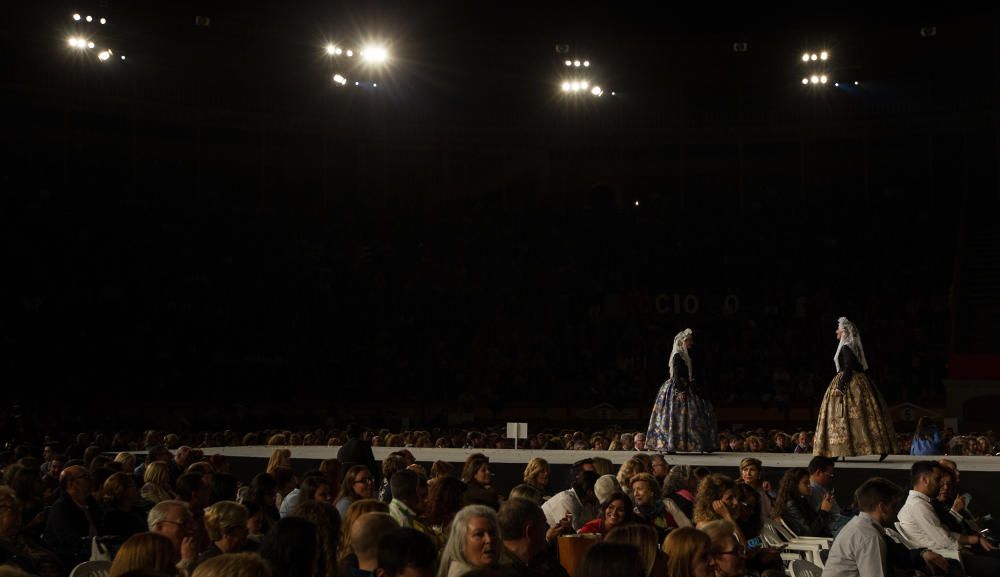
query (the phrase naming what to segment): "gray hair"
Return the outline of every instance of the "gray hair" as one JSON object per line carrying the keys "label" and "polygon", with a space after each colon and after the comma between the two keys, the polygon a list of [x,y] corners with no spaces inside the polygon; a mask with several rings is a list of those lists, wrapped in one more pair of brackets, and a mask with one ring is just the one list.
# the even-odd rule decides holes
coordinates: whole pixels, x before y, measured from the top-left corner
{"label": "gray hair", "polygon": [[184,512],[184,516],[190,519],[191,515],[188,504],[182,501],[174,500],[165,500],[156,504],[150,511],[147,517],[147,524],[150,531],[154,531],[156,525],[166,520],[170,512],[174,508],[181,508]]}
{"label": "gray hair", "polygon": [[490,534],[498,551],[501,543],[496,512],[487,506],[479,505],[469,505],[460,510],[453,519],[449,537],[442,554],[438,577],[447,577],[451,563],[457,562],[472,566],[471,562],[465,557],[465,546],[468,530],[468,523],[473,518],[481,517],[489,519],[492,524]]}

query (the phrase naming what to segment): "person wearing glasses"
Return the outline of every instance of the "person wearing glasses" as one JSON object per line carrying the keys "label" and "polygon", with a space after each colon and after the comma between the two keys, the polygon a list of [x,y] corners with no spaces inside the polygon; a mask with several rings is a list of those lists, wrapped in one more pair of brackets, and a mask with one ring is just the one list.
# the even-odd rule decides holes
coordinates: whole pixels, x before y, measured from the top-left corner
{"label": "person wearing glasses", "polygon": [[194,519],[186,502],[175,500],[167,500],[156,504],[150,511],[147,518],[148,527],[151,532],[166,536],[171,542],[180,560],[177,565],[178,570],[189,572],[193,569],[199,552],[193,535],[195,530]]}
{"label": "person wearing glasses", "polygon": [[738,577],[745,574],[746,558],[744,547],[740,544],[735,534],[736,528],[734,524],[728,520],[720,519],[705,524],[701,530],[708,535],[711,540],[710,554],[715,560],[715,577]]}
{"label": "person wearing glasses", "polygon": [[60,476],[60,486],[63,493],[52,507],[47,518],[44,534],[45,543],[59,556],[65,567],[71,568],[90,558],[90,543],[84,539],[101,535],[102,514],[98,504],[91,494],[92,478],[89,472],[82,466],[74,465],[64,469]]}
{"label": "person wearing glasses", "polygon": [[368,467],[364,465],[355,465],[349,468],[343,479],[340,490],[335,501],[335,505],[342,518],[344,518],[350,505],[357,500],[373,498],[375,479]]}

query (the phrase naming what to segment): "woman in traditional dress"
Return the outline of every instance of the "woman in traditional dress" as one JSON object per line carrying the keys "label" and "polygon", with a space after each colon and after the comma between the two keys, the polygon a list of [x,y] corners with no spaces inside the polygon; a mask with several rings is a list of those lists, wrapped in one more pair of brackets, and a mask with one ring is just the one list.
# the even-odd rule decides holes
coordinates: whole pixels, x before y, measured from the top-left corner
{"label": "woman in traditional dress", "polygon": [[836,333],[839,343],[834,359],[837,371],[825,394],[820,407],[813,447],[813,454],[834,458],[839,457],[867,455],[880,455],[880,461],[895,450],[895,432],[884,399],[865,373],[868,367],[860,335],[855,325],[845,317],[840,317]]}
{"label": "woman in traditional dress", "polygon": [[711,404],[697,393],[689,350],[694,345],[693,330],[686,329],[675,336],[669,363],[669,378],[661,387],[654,405],[646,435],[646,450],[669,452],[713,452],[717,446],[717,425],[714,410]]}

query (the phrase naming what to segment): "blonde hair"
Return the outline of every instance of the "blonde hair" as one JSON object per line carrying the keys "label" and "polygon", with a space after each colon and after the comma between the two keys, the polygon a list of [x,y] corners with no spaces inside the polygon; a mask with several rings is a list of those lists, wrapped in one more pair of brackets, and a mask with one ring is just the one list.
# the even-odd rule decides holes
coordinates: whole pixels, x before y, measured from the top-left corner
{"label": "blonde hair", "polygon": [[166,573],[172,573],[176,570],[177,554],[170,539],[160,534],[149,532],[135,534],[128,538],[122,545],[116,554],[109,573],[109,577],[118,577],[130,571],[138,569],[149,569]]}
{"label": "blonde hair", "polygon": [[695,560],[701,555],[707,554],[711,546],[711,538],[705,533],[692,527],[677,528],[669,533],[664,542],[662,549],[668,558],[667,567],[667,577],[690,577]]}
{"label": "blonde hair", "polygon": [[291,450],[286,448],[274,449],[269,461],[266,470],[267,474],[273,474],[275,469],[282,466],[290,467],[291,454]]}
{"label": "blonde hair", "polygon": [[715,473],[708,475],[700,481],[696,494],[693,520],[697,525],[722,518],[714,511],[712,503],[720,499],[727,491],[736,490],[736,484],[732,479],[724,475]]}
{"label": "blonde hair", "polygon": [[134,482],[131,476],[122,472],[118,472],[109,476],[105,481],[102,487],[102,499],[105,504],[117,504],[120,499],[125,495],[130,485],[135,488]]}
{"label": "blonde hair", "polygon": [[144,473],[143,480],[146,483],[151,483],[161,487],[164,481],[170,481],[170,472],[168,464],[161,461],[155,461],[147,465]]}
{"label": "blonde hair", "polygon": [[114,461],[122,464],[124,469],[130,471],[135,468],[135,464],[136,458],[134,454],[127,452],[121,452],[116,455]]}
{"label": "blonde hair", "polygon": [[629,488],[630,493],[630,486],[629,482],[632,477],[639,473],[644,472],[644,467],[641,461],[634,457],[632,457],[624,462],[621,466],[616,476],[620,486]]}
{"label": "blonde hair", "polygon": [[651,525],[637,523],[628,523],[611,529],[603,541],[607,543],[618,543],[636,546],[643,561],[647,577],[651,573],[655,562],[659,545],[657,532]]}
{"label": "blonde hair", "polygon": [[204,525],[210,540],[214,542],[222,540],[228,532],[234,528],[245,526],[249,517],[249,511],[244,505],[231,501],[219,501],[204,510]]}
{"label": "blonde hair", "polygon": [[233,554],[222,554],[198,564],[191,577],[272,577],[272,572],[267,562],[256,553],[235,553]]}
{"label": "blonde hair", "polygon": [[538,476],[545,472],[550,471],[550,465],[544,458],[535,457],[530,460],[525,469],[523,475],[523,481],[527,484],[534,486]]}

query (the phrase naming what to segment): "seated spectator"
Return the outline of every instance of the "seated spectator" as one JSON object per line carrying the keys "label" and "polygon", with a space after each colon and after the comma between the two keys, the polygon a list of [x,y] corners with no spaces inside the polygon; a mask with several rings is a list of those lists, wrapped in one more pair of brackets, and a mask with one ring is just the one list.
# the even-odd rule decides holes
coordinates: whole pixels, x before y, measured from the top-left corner
{"label": "seated spectator", "polygon": [[529,461],[524,471],[523,478],[524,483],[541,491],[543,495],[548,496],[550,477],[550,467],[548,462],[544,459],[536,457]]}
{"label": "seated spectator", "polygon": [[707,534],[694,528],[686,527],[671,532],[663,543],[663,551],[667,557],[667,574],[671,577],[699,577],[713,575],[716,567],[715,559],[711,552],[711,540]]}
{"label": "seated spectator", "polygon": [[584,524],[597,517],[597,500],[594,488],[599,475],[593,471],[580,471],[577,475],[571,488],[556,494],[550,499],[544,503],[542,507],[550,527],[559,525],[562,520],[568,518],[574,531],[579,530]]}
{"label": "seated spectator", "polygon": [[162,501],[175,499],[175,495],[172,491],[172,482],[169,465],[161,461],[154,461],[147,464],[143,476],[144,483],[140,491],[141,498],[153,505]]}
{"label": "seated spectator", "polygon": [[467,461],[461,480],[466,483],[467,489],[464,495],[464,505],[478,504],[487,506],[495,510],[499,509],[499,496],[493,482],[493,474],[490,468],[488,458],[481,455],[472,455]]}
{"label": "seated spectator", "polygon": [[[815,512],[824,509],[828,511],[830,520],[827,525],[830,535],[835,536],[840,529],[851,518],[841,514],[841,508],[833,493],[834,468],[835,462],[830,458],[818,455],[809,460],[808,469],[810,477],[810,487],[809,502]],[[830,501],[829,509],[825,509],[822,503],[826,500]]]}
{"label": "seated spectator", "polygon": [[566,577],[566,573],[555,558],[547,554],[549,527],[542,509],[536,502],[520,499],[512,499],[502,506],[497,516],[500,536],[503,541],[503,547],[499,565],[512,568],[519,573],[540,577],[545,576]]}
{"label": "seated spectator", "polygon": [[340,546],[338,552],[338,565],[350,569],[358,567],[357,555],[355,554],[351,538],[353,525],[360,516],[369,513],[383,513],[388,514],[388,505],[376,499],[362,499],[352,503],[342,521],[340,536]]}
{"label": "seated spectator", "polygon": [[922,456],[931,455],[939,455],[944,454],[944,449],[940,433],[930,416],[924,416],[919,419],[911,444],[909,454]]}
{"label": "seated spectator", "polygon": [[211,543],[207,549],[199,556],[198,563],[222,554],[243,552],[247,548],[249,532],[247,526],[247,522],[249,515],[245,506],[231,501],[221,501],[205,509],[204,516],[204,522],[207,536]]}
{"label": "seated spectator", "polygon": [[774,444],[772,452],[779,453],[791,453],[794,449],[794,445],[789,436],[782,432],[777,432],[774,437]]}
{"label": "seated spectator", "polygon": [[663,575],[667,561],[660,549],[657,533],[653,528],[645,524],[627,524],[616,527],[604,537],[604,543],[616,543],[632,545],[637,549],[645,570],[645,575]]}
{"label": "seated spectator", "polygon": [[105,481],[103,492],[104,507],[103,514],[103,525],[105,534],[121,537],[122,542],[135,534],[147,531],[146,516],[146,511],[136,505],[138,498],[138,491],[130,474],[120,472],[114,474]]}
{"label": "seated spectator", "polygon": [[894,512],[902,490],[888,480],[873,477],[861,485],[855,493],[855,500],[860,512],[847,523],[834,540],[823,571],[824,577],[878,577],[892,575],[894,566],[906,570],[911,574],[919,567],[930,574],[949,574],[949,565],[941,556],[928,549],[908,550],[887,537],[884,529],[892,527]]}
{"label": "seated spectator", "polygon": [[145,532],[130,536],[122,545],[115,556],[108,577],[119,577],[131,571],[138,570],[150,570],[159,572],[169,575],[175,572],[178,560],[176,551],[168,538],[160,534]]}
{"label": "seated spectator", "polygon": [[378,552],[377,574],[381,577],[436,577],[437,561],[437,549],[434,543],[424,534],[413,529],[399,528],[383,535],[377,544]]}
{"label": "seated spectator", "polygon": [[697,486],[697,480],[694,475],[693,469],[688,465],[676,465],[670,470],[664,484],[664,504],[679,527],[693,526],[695,497],[694,493]]}
{"label": "seated spectator", "polygon": [[583,534],[592,533],[606,534],[618,526],[632,521],[633,513],[632,503],[623,492],[618,491],[610,494],[602,503],[600,509],[600,515],[582,526],[578,532]]}
{"label": "seated spectator", "polygon": [[61,472],[60,485],[63,493],[51,508],[47,516],[44,537],[45,542],[61,559],[65,567],[71,568],[90,558],[90,544],[85,538],[101,535],[102,514],[100,508],[91,495],[91,474],[81,466],[68,466]]}
{"label": "seated spectator", "polygon": [[[735,482],[727,476],[720,474],[710,474],[699,482],[694,510],[694,521],[699,528],[709,522],[724,519],[736,525],[738,512],[740,504]],[[740,542],[745,544],[746,540],[737,529],[737,535]]]}
{"label": "seated spectator", "polygon": [[60,575],[61,570],[59,558],[51,551],[47,550],[33,539],[21,533],[22,518],[20,505],[13,490],[5,486],[0,486],[0,566],[18,567],[32,574],[41,577],[56,577]]}
{"label": "seated spectator", "polygon": [[389,513],[396,522],[402,527],[414,528],[423,532],[430,532],[429,528],[424,526],[418,517],[423,513],[427,494],[426,484],[421,476],[411,470],[401,470],[394,474],[390,482],[393,498],[389,505]]}
{"label": "seated spectator", "polygon": [[831,537],[828,527],[831,519],[832,493],[826,493],[825,498],[821,501],[819,510],[814,510],[809,500],[810,490],[810,478],[808,470],[803,468],[793,468],[786,471],[780,483],[778,494],[772,514],[775,520],[783,520],[792,532],[799,536]]}
{"label": "seated spectator", "polygon": [[348,508],[356,501],[363,499],[370,499],[374,497],[374,477],[365,465],[354,465],[348,469],[336,498],[335,505],[342,518],[346,517]]}
{"label": "seated spectator", "polygon": [[740,467],[740,481],[745,484],[754,489],[757,494],[758,509],[761,521],[771,518],[771,512],[773,508],[773,500],[772,495],[768,493],[769,485],[763,480],[762,462],[756,458],[749,457],[741,460]]}
{"label": "seated spectator", "polygon": [[316,571],[316,577],[340,577],[341,573],[338,553],[341,531],[341,519],[334,506],[328,502],[315,500],[300,502],[293,512],[293,515],[311,522],[317,527],[317,536],[319,547],[319,564]]}
{"label": "seated spectator", "polygon": [[575,577],[647,577],[647,569],[644,560],[637,547],[624,543],[601,542],[594,545],[588,549],[575,573]]}
{"label": "seated spectator", "polygon": [[438,460],[433,463],[431,467],[430,476],[428,483],[429,486],[442,479],[449,476],[454,469],[454,466],[447,462],[442,460]]}
{"label": "seated spectator", "polygon": [[459,577],[477,569],[493,567],[497,566],[502,545],[498,529],[496,513],[493,509],[480,505],[471,505],[465,507],[456,515],[446,544],[442,554],[438,577]]}
{"label": "seated spectator", "polygon": [[391,491],[390,481],[393,475],[397,472],[406,469],[409,463],[408,459],[400,452],[393,452],[388,455],[382,464],[382,484],[378,492],[377,498],[386,503],[390,503],[393,497]]}
{"label": "seated spectator", "polygon": [[237,554],[224,554],[208,560],[198,565],[191,577],[272,577],[272,572],[268,563],[257,554],[249,553],[239,553]]}
{"label": "seated spectator", "polygon": [[[931,549],[941,554],[960,557],[966,572],[973,577],[984,576],[994,576],[1000,574],[1000,558],[989,554],[995,549],[986,538],[979,534],[969,535],[948,531],[934,511],[932,501],[939,494],[942,466],[935,461],[918,461],[911,466],[911,489],[904,505],[898,514],[900,531],[913,546]],[[965,546],[976,547],[965,550]]]}
{"label": "seated spectator", "polygon": [[198,552],[195,546],[192,536],[194,528],[194,521],[186,503],[180,501],[168,500],[156,504],[150,511],[147,517],[149,531],[162,535],[168,538],[173,546],[178,559],[177,568],[183,572],[190,572],[196,561]]}
{"label": "seated spectator", "polygon": [[523,483],[512,488],[508,496],[508,499],[520,498],[529,500],[535,502],[540,505],[544,502],[540,491],[534,487]]}
{"label": "seated spectator", "polygon": [[267,473],[260,473],[253,478],[246,496],[245,502],[251,502],[256,504],[260,507],[262,519],[261,531],[266,534],[270,529],[280,518],[279,510],[276,505],[277,499],[277,484],[273,477]]}
{"label": "seated spectator", "polygon": [[710,553],[715,562],[715,577],[742,577],[745,573],[746,563],[745,559],[746,555],[743,545],[739,543],[735,535],[736,527],[727,520],[717,520],[705,524],[701,530],[707,534],[711,541]]}
{"label": "seated spectator", "polygon": [[949,469],[942,467],[942,475],[938,495],[932,499],[932,504],[939,519],[949,531],[960,533],[970,533],[960,510],[955,508],[963,503],[964,499],[956,496],[955,491],[956,486],[954,473]]}
{"label": "seated spectator", "polygon": [[269,564],[275,577],[315,577],[314,570],[320,563],[316,526],[307,520],[292,516],[279,520],[265,537],[261,550],[261,555]]}
{"label": "seated spectator", "polygon": [[390,515],[383,513],[367,513],[357,518],[351,527],[351,540],[354,552],[357,557],[358,567],[351,567],[352,577],[371,577],[378,565],[379,542],[383,536],[399,528],[398,524]]}
{"label": "seated spectator", "polygon": [[305,474],[299,487],[293,489],[283,501],[279,510],[279,515],[282,517],[288,516],[296,507],[301,502],[316,500],[327,502],[333,504],[333,492],[328,479],[322,472],[315,470]]}
{"label": "seated spectator", "polygon": [[639,473],[646,472],[641,461],[634,457],[632,457],[623,462],[618,471],[616,477],[621,488],[631,499],[631,486],[630,482],[633,477]]}
{"label": "seated spectator", "polygon": [[802,431],[797,434],[796,444],[793,450],[794,454],[811,454],[813,450],[812,447],[812,433],[807,431]]}
{"label": "seated spectator", "polygon": [[659,485],[650,473],[641,473],[634,476],[630,482],[635,506],[633,512],[635,520],[639,522],[647,523],[655,528],[658,534],[658,542],[662,542],[670,530],[679,526],[667,510],[663,502]]}

